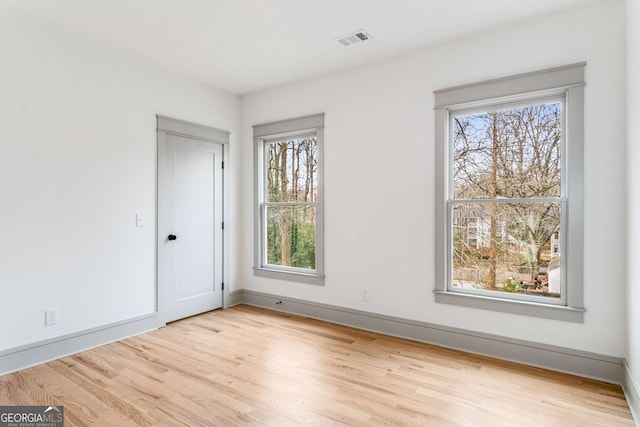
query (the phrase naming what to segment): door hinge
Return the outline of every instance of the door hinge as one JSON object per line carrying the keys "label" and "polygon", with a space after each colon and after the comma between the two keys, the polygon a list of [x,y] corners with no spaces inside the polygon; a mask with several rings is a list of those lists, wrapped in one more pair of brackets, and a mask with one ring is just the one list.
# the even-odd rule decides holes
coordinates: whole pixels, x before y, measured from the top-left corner
{"label": "door hinge", "polygon": [[222,287],[221,285],[223,291],[224,289],[224,282],[222,282]]}
{"label": "door hinge", "polygon": [[222,222],[221,227],[223,231],[224,229],[224,222]]}
{"label": "door hinge", "polygon": [[221,164],[221,168],[224,169],[224,161],[222,161]]}

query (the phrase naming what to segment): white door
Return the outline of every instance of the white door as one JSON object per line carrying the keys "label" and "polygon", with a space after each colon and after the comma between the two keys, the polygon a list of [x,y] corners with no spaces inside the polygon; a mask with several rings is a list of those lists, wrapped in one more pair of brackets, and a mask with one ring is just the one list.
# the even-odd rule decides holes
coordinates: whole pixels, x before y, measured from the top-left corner
{"label": "white door", "polygon": [[159,159],[159,173],[163,178],[159,183],[159,197],[163,202],[159,209],[158,235],[159,255],[159,274],[163,276],[159,297],[165,301],[159,301],[162,319],[168,322],[222,307],[223,191],[223,145],[175,135],[166,134],[163,157]]}

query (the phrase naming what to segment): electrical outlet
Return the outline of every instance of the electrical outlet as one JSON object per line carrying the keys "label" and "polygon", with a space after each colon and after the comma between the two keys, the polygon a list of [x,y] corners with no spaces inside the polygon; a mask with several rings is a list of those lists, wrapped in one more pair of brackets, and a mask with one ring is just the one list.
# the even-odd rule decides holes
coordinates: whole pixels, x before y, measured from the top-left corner
{"label": "electrical outlet", "polygon": [[45,325],[48,326],[52,326],[57,324],[58,322],[58,308],[52,308],[54,309],[49,309],[45,310]]}
{"label": "electrical outlet", "polygon": [[362,301],[368,302],[369,300],[369,292],[368,288],[364,288],[362,292]]}
{"label": "electrical outlet", "polygon": [[140,214],[136,214],[136,227],[144,227],[144,217]]}

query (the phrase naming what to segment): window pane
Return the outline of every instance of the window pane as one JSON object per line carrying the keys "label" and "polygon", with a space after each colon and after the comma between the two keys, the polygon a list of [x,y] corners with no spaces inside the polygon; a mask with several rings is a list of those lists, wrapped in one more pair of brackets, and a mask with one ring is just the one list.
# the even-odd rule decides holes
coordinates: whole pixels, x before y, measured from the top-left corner
{"label": "window pane", "polygon": [[267,253],[267,263],[273,265],[311,269],[315,269],[316,215],[316,207],[305,205],[303,206],[267,206],[267,226],[266,231]]}
{"label": "window pane", "polygon": [[452,126],[454,198],[528,198],[557,197],[561,196],[560,183],[561,177],[560,168],[562,120],[562,104],[558,102],[550,103],[452,117]]}
{"label": "window pane", "polygon": [[315,137],[289,140],[265,144],[265,152],[267,173],[266,182],[267,186],[266,197],[268,202],[302,202],[317,201],[317,141]]}
{"label": "window pane", "polygon": [[471,289],[524,294],[560,298],[561,289],[560,282],[560,203],[485,203],[483,204],[454,204],[452,214],[453,272],[451,285],[453,289]]}

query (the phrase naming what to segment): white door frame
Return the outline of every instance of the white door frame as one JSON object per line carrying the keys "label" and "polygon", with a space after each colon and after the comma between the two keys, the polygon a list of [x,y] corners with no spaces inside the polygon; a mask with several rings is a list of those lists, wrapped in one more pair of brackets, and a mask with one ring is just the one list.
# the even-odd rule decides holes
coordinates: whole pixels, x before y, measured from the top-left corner
{"label": "white door frame", "polygon": [[[169,233],[170,226],[167,213],[170,208],[165,191],[168,187],[167,164],[167,135],[170,134],[222,145],[223,151],[223,160],[226,164],[223,169],[223,212],[223,223],[228,216],[228,208],[229,180],[225,178],[225,171],[228,167],[229,161],[229,151],[228,146],[230,132],[202,125],[157,115],[157,219],[156,242],[157,264],[157,307],[159,327],[166,325],[168,316],[168,303],[170,282],[167,276],[167,270],[168,262],[165,247],[159,244]],[[229,270],[228,241],[228,223],[222,231],[222,278],[223,282],[222,299],[223,309],[229,306],[229,285],[227,275]]]}

